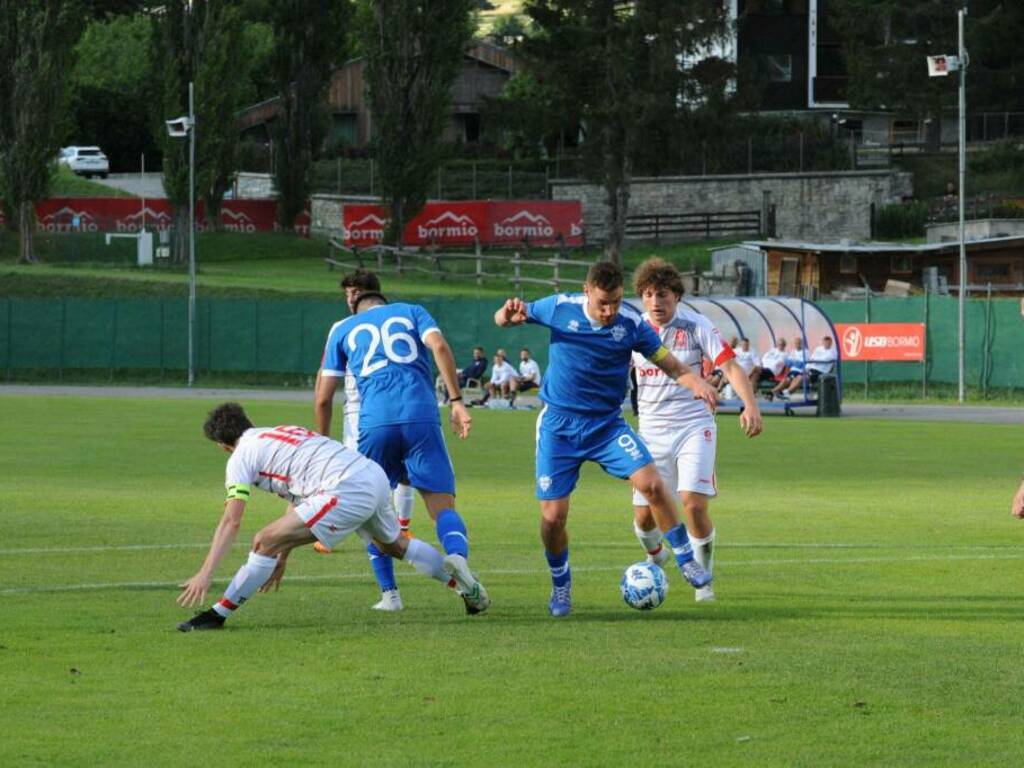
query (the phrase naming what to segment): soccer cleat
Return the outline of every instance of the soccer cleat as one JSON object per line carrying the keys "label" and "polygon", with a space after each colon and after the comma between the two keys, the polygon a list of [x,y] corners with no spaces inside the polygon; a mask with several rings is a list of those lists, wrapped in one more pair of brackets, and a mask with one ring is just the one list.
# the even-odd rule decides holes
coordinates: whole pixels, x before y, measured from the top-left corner
{"label": "soccer cleat", "polygon": [[688,582],[696,589],[704,587],[710,584],[712,580],[712,575],[702,566],[694,560],[690,560],[680,566],[681,572]]}
{"label": "soccer cleat", "polygon": [[400,535],[404,538],[408,540],[415,538],[410,529],[406,528],[402,528],[400,531]]}
{"label": "soccer cleat", "polygon": [[657,565],[663,568],[673,559],[672,549],[662,544],[655,554],[648,553],[647,558],[647,562]]}
{"label": "soccer cleat", "polygon": [[696,602],[715,602],[716,597],[712,587],[708,585],[695,590],[695,598]]}
{"label": "soccer cleat", "polygon": [[315,541],[313,547],[314,551],[320,554],[325,555],[329,555],[333,553],[332,549],[328,547],[319,541]]}
{"label": "soccer cleat", "polygon": [[472,615],[478,614],[487,610],[490,604],[490,599],[484,587],[470,570],[466,558],[457,554],[449,554],[444,558],[443,569],[455,582],[455,588],[464,601],[467,614]]}
{"label": "soccer cleat", "polygon": [[386,590],[382,592],[381,600],[371,607],[373,610],[389,612],[396,612],[404,610],[404,606],[398,589]]}
{"label": "soccer cleat", "polygon": [[224,618],[211,608],[205,611],[198,613],[187,621],[180,623],[177,628],[182,632],[213,630],[217,630],[222,629],[225,622]]}
{"label": "soccer cleat", "polygon": [[560,586],[553,586],[551,596],[549,603],[549,611],[552,617],[566,617],[571,611],[571,582],[568,583]]}

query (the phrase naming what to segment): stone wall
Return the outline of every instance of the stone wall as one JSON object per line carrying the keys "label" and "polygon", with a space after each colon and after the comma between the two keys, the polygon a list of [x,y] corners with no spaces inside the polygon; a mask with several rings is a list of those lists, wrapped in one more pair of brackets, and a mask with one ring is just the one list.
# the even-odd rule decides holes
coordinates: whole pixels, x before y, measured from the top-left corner
{"label": "stone wall", "polygon": [[[913,194],[912,174],[887,170],[874,171],[757,174],[743,175],[641,178],[634,179],[631,188],[630,213],[635,215],[743,211],[761,211],[767,199],[776,206],[776,238],[828,242],[842,239],[865,240],[870,237],[871,204],[882,206]],[[552,198],[557,200],[576,199],[581,200],[588,241],[605,239],[603,188],[577,180],[553,180],[551,184]]]}
{"label": "stone wall", "polygon": [[313,194],[311,198],[310,208],[311,222],[311,234],[327,236],[337,234],[342,228],[342,216],[343,208],[346,203],[379,204],[381,198],[373,196],[336,195],[328,194]]}

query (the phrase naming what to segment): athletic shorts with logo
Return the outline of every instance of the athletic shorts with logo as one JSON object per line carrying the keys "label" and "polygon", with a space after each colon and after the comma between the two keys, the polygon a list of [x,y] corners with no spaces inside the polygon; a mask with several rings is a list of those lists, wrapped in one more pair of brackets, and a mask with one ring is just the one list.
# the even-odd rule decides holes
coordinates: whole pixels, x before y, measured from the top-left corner
{"label": "athletic shorts with logo", "polygon": [[622,417],[621,412],[596,419],[567,411],[561,411],[546,405],[538,417],[536,440],[536,497],[541,500],[559,499],[570,495],[578,482],[580,468],[585,461],[597,462],[609,475],[624,479],[652,461],[651,455],[641,439]]}
{"label": "athletic shorts with logo", "polygon": [[295,506],[295,511],[316,538],[332,550],[353,531],[368,543],[372,538],[387,544],[396,541],[400,534],[399,524],[391,502],[389,481],[382,468],[368,459],[357,462],[338,478],[325,484],[329,488],[306,498]]}
{"label": "athletic shorts with logo", "polygon": [[[715,471],[717,438],[717,426],[713,419],[708,418],[682,425],[653,427],[640,423],[640,434],[650,451],[659,473],[668,488],[674,488],[679,492],[695,492],[711,497],[717,494]],[[634,489],[633,505],[644,506],[648,503],[644,496]]]}
{"label": "athletic shorts with logo", "polygon": [[454,472],[439,422],[413,422],[378,425],[369,430],[360,430],[358,452],[382,466],[393,489],[399,483],[410,485],[417,490],[455,495],[455,481]]}

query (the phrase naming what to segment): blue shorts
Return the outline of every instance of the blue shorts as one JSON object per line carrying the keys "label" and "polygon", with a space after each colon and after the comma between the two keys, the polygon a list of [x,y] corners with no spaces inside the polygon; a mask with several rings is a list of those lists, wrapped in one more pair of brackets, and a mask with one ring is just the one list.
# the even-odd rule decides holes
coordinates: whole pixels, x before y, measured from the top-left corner
{"label": "blue shorts", "polygon": [[552,500],[569,496],[577,484],[580,468],[585,461],[595,461],[609,474],[624,480],[641,468],[652,463],[652,457],[644,443],[619,413],[599,418],[588,417],[545,407],[538,416],[536,452],[536,495],[539,500]]}
{"label": "blue shorts", "polygon": [[431,492],[455,494],[455,479],[452,465],[439,424],[435,422],[415,422],[409,423],[379,425],[367,430],[360,430],[358,449],[360,453],[377,463],[384,469],[392,488],[399,483],[407,484],[418,490]]}

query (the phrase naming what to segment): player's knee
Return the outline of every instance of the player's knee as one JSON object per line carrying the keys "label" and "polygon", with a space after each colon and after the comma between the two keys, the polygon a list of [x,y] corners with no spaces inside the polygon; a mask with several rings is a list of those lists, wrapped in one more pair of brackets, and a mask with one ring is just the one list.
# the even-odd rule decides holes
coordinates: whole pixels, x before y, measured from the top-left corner
{"label": "player's knee", "polygon": [[405,539],[400,537],[395,541],[387,544],[375,540],[374,542],[379,549],[385,554],[398,559],[404,559],[407,549],[407,544]]}
{"label": "player's knee", "polygon": [[656,474],[654,476],[640,478],[635,483],[636,490],[646,499],[651,503],[663,502],[667,496],[664,484]]}

